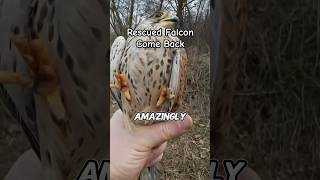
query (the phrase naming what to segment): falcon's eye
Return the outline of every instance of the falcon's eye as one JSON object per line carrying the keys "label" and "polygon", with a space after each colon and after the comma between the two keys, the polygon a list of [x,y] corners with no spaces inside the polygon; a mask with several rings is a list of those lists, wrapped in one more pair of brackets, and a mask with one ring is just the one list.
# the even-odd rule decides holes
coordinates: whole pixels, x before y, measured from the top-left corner
{"label": "falcon's eye", "polygon": [[162,12],[157,12],[155,15],[155,17],[160,18],[158,17],[162,17],[164,13]]}

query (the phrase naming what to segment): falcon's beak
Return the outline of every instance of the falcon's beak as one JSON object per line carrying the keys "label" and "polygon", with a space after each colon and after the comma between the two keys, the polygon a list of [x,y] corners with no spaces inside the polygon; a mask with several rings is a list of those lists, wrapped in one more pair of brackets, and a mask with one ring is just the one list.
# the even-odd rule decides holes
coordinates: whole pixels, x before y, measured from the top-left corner
{"label": "falcon's beak", "polygon": [[166,19],[164,20],[167,21],[175,23],[178,23],[179,22],[179,18],[176,16],[174,16],[174,17]]}
{"label": "falcon's beak", "polygon": [[169,17],[165,19],[162,20],[165,22],[165,27],[168,28],[172,29],[176,29],[179,21],[179,18],[176,16],[173,16]]}

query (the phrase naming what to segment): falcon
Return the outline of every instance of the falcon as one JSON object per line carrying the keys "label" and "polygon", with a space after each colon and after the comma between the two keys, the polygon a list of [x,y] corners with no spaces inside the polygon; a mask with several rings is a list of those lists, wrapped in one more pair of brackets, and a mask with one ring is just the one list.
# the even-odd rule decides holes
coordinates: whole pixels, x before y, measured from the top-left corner
{"label": "falcon", "polygon": [[[175,112],[180,104],[181,106],[185,83],[185,71],[187,60],[187,55],[184,48],[164,48],[163,42],[168,41],[179,41],[178,37],[169,35],[165,36],[163,32],[161,36],[130,36],[126,39],[121,36],[116,38],[111,48],[110,59],[110,82],[111,92],[123,113],[127,115],[129,120],[128,124],[128,128],[132,128],[140,124],[140,121],[132,121],[137,112]],[[160,29],[164,32],[167,29],[176,29],[179,20],[175,13],[170,11],[158,11],[151,16],[140,23],[135,29],[135,31],[152,30],[157,31]],[[138,48],[136,43],[141,41],[148,42],[159,42],[163,45],[158,48]],[[153,122],[142,121],[144,126]]]}
{"label": "falcon", "polygon": [[108,159],[108,138],[106,137],[108,130],[105,111],[106,104],[104,100],[106,96],[105,91],[105,60],[108,48],[105,43],[105,10],[106,6],[104,1],[96,0],[87,1],[83,0],[0,0],[0,99],[15,119],[19,121],[33,148],[41,162],[43,179],[62,180],[75,179],[88,159],[94,159],[99,160]]}

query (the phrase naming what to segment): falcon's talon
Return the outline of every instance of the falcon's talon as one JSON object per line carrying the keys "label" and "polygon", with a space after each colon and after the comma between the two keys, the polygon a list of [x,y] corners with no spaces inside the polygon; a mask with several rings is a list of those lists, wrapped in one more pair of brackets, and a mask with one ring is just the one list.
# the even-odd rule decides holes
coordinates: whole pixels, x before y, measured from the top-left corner
{"label": "falcon's talon", "polygon": [[117,73],[116,75],[115,73],[115,76],[118,82],[118,84],[112,85],[116,88],[121,90],[120,91],[124,93],[125,97],[128,101],[131,101],[131,97],[128,84],[129,84],[128,81],[129,83],[127,76],[126,78],[125,74],[121,73]]}
{"label": "falcon's talon", "polygon": [[116,89],[120,89],[120,86],[118,84],[114,83],[112,83],[111,85],[110,83],[110,88]]}
{"label": "falcon's talon", "polygon": [[165,99],[163,96],[160,96],[156,104],[156,106],[157,108],[162,107],[163,103],[164,105]]}
{"label": "falcon's talon", "polygon": [[124,89],[124,94],[127,100],[130,101],[131,101],[131,96],[129,90],[130,89],[126,89],[125,91]]}
{"label": "falcon's talon", "polygon": [[34,87],[39,94],[46,97],[52,95],[54,90],[59,88],[59,83],[58,76],[55,70],[53,62],[55,60],[51,58],[51,54],[49,52],[47,44],[41,39],[37,39],[29,40],[25,38],[18,38],[14,37],[14,42],[16,47],[19,51],[30,70],[32,78],[35,82],[36,87]]}
{"label": "falcon's talon", "polygon": [[[50,110],[57,118],[64,118],[65,114],[65,110],[64,105],[61,98],[60,91],[60,87],[58,75],[55,69],[54,63],[55,59],[49,52],[48,46],[44,40],[40,39],[35,39],[31,40],[24,38],[18,38],[14,37],[15,46],[21,54],[25,62],[30,70],[31,75],[31,79],[27,85],[30,87],[34,88],[36,92],[46,100]],[[28,83],[22,76],[14,75],[13,73],[12,77],[16,77],[16,84]]]}
{"label": "falcon's talon", "polygon": [[172,100],[176,97],[175,96],[170,89],[171,88],[162,88],[160,94],[160,96],[156,104],[157,109],[158,108],[162,107],[167,100]]}

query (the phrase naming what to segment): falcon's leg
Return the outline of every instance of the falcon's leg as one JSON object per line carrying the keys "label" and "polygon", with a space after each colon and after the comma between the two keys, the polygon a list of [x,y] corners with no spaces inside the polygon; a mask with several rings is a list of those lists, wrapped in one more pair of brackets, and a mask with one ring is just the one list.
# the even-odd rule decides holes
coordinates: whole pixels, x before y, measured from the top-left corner
{"label": "falcon's leg", "polygon": [[29,40],[25,38],[18,38],[14,37],[14,42],[16,47],[20,53],[27,65],[30,70],[31,76],[30,80],[24,77],[20,73],[16,72],[1,72],[0,77],[0,82],[4,84],[15,84],[23,86],[27,86],[28,85],[33,86],[40,95],[50,95],[53,91],[57,89],[58,85],[58,77],[54,69],[53,65],[53,61],[54,61],[48,52],[48,48],[44,42],[39,39]]}
{"label": "falcon's leg", "polygon": [[39,95],[45,98],[51,111],[55,116],[55,117],[59,119],[63,119],[65,115],[65,110],[60,91],[60,85],[58,75],[54,67],[54,63],[57,63],[58,57],[53,54],[49,54],[49,49],[48,45],[40,39],[29,40],[23,39],[15,39],[15,45],[22,55],[24,60],[28,65],[32,73],[35,83],[36,87],[34,87]]}
{"label": "falcon's leg", "polygon": [[118,83],[112,84],[110,84],[110,88],[114,88],[118,89],[122,92],[124,93],[126,99],[129,101],[131,100],[131,96],[129,91],[128,78],[124,75],[126,74],[118,73],[116,74],[115,75],[115,76],[117,80]]}
{"label": "falcon's leg", "polygon": [[30,70],[31,74],[31,79],[24,78],[20,73],[12,72],[0,72],[0,83],[7,84],[15,84],[20,85],[24,87],[30,87],[34,88],[36,92],[46,100],[51,111],[55,116],[59,119],[63,118],[65,114],[64,106],[62,102],[62,98],[60,94],[60,86],[57,74],[54,67],[54,63],[57,57],[52,54],[49,54],[49,47],[45,42],[40,39],[29,40],[25,38],[14,38],[14,42],[16,46]]}
{"label": "falcon's leg", "polygon": [[158,99],[156,106],[158,108],[162,108],[164,104],[168,101],[174,100],[175,95],[172,92],[169,88],[164,87],[164,88],[161,89],[160,96]]}

